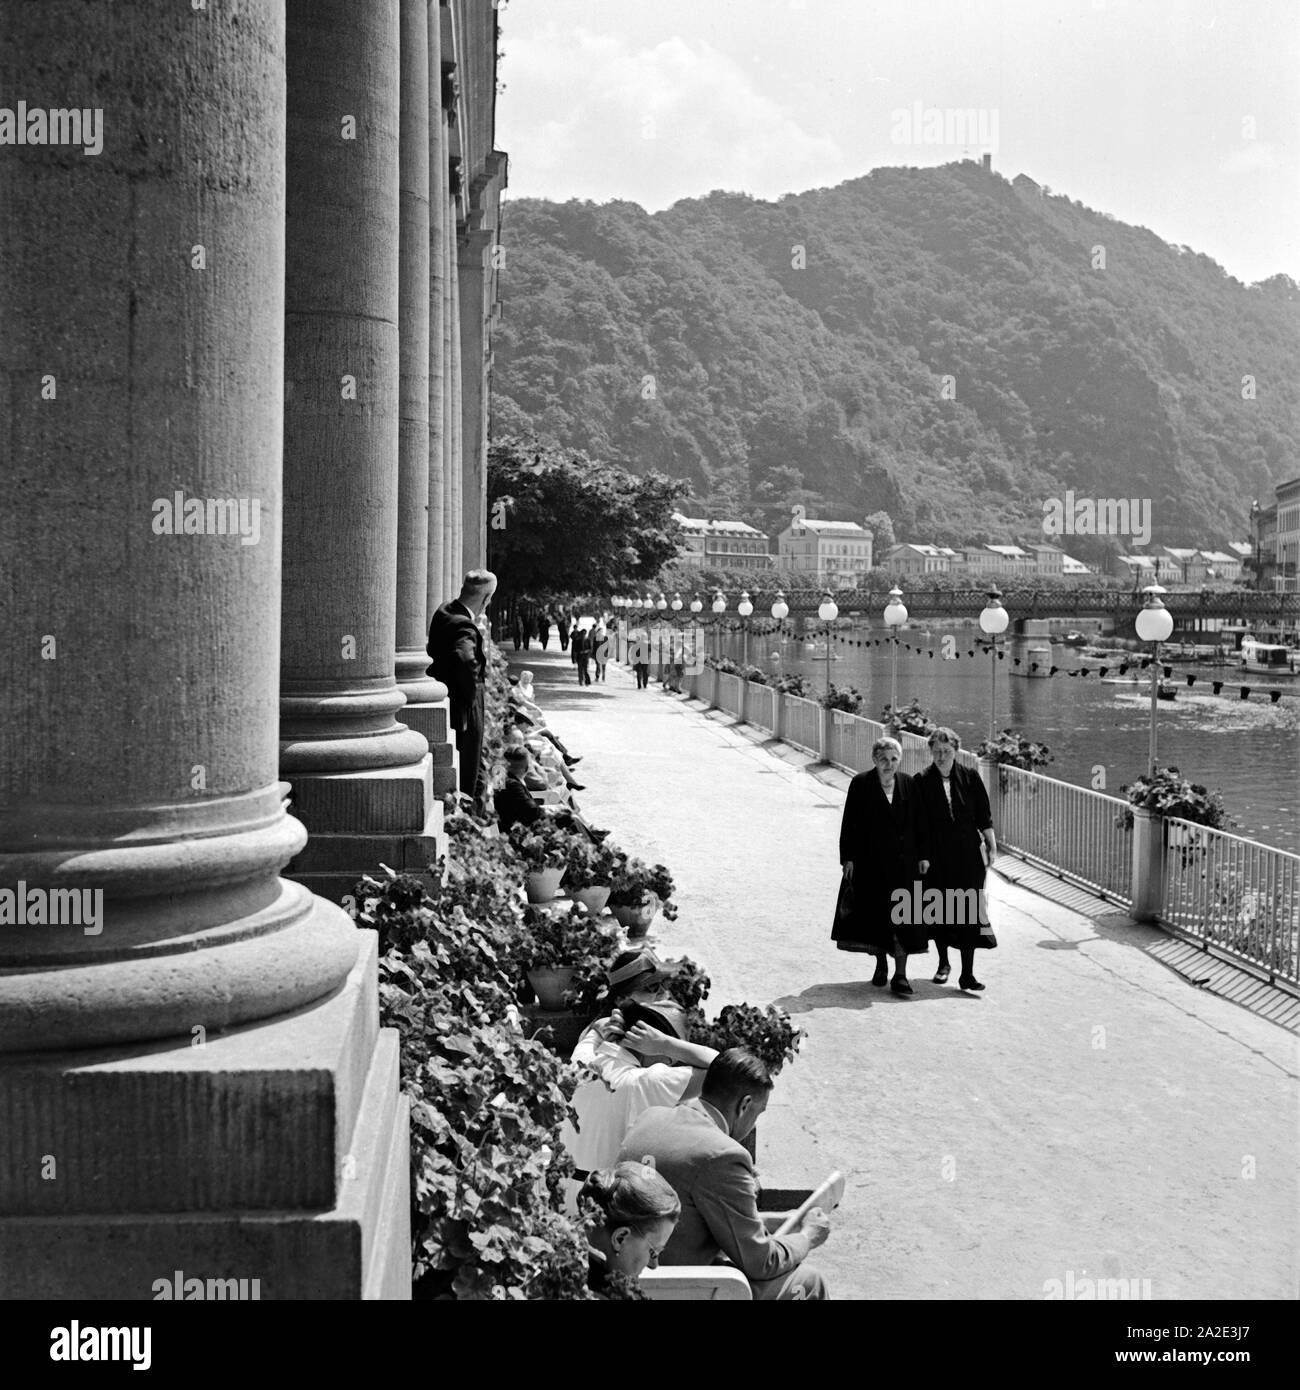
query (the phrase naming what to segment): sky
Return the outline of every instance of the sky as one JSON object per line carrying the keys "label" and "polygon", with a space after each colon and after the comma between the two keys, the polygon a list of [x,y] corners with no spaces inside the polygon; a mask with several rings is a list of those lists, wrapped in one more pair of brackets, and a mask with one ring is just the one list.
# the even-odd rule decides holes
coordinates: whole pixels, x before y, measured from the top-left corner
{"label": "sky", "polygon": [[936,165],[991,150],[994,168],[1010,178],[1022,172],[1059,193],[1208,255],[1247,284],[1281,271],[1300,280],[1300,0],[500,0],[501,61],[496,144],[510,156],[508,196],[634,201],[652,211],[719,188],[769,199],[858,177],[881,165]]}

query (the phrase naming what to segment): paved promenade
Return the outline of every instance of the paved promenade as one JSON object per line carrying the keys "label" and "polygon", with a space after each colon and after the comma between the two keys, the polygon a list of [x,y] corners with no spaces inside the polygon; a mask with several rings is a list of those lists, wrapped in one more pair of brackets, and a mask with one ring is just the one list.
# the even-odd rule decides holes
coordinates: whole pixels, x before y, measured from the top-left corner
{"label": "paved promenade", "polygon": [[1299,1049],[1293,1034],[1236,1004],[1199,990],[1147,953],[1162,933],[1134,926],[1102,906],[1090,917],[991,875],[990,911],[1000,948],[977,956],[981,997],[930,984],[935,957],[911,958],[915,996],[901,1000],[867,983],[874,959],[836,951],[829,936],[839,875],[837,837],[847,777],[810,760],[654,684],[639,693],[629,672],[611,663],[606,684],[583,689],[553,640],[550,652],[506,653],[535,672],[539,700],[560,737],[581,754],[582,811],[632,852],[667,864],[679,882],[680,917],[651,933],[656,948],[696,958],[713,976],[710,1012],[729,1002],[782,1003],[809,1033],[798,1059],[784,1070],[758,1132],[759,1171],[770,1186],[811,1185],[838,1166],[849,1178],[829,1243],[812,1256],[838,1298],[1042,1299],[1052,1281],[1127,1280],[1135,1297],[1148,1279],[1151,1298],[1294,1298],[1300,1290]]}

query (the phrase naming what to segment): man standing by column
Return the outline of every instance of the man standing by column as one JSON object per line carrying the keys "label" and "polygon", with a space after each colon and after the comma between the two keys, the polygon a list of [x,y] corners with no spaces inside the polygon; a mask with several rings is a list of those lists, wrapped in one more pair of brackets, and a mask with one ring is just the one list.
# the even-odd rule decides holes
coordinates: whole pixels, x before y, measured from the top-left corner
{"label": "man standing by column", "polygon": [[477,622],[486,609],[498,584],[495,574],[483,569],[474,569],[464,576],[459,597],[439,607],[431,620],[427,649],[431,662],[428,673],[448,687],[452,727],[455,733],[460,765],[460,790],[477,801],[481,780],[481,752],[483,732],[486,663],[482,633]]}

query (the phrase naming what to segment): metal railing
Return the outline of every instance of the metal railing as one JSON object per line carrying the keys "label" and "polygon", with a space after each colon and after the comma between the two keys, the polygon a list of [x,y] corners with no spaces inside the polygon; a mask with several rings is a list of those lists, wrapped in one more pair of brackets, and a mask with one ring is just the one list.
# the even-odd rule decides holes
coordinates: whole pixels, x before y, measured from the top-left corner
{"label": "metal railing", "polygon": [[750,682],[747,694],[746,715],[748,723],[770,733],[775,733],[777,726],[777,702],[780,697],[778,692],[772,687]]}
{"label": "metal railing", "polygon": [[1001,795],[992,797],[995,832],[999,845],[1126,906],[1131,905],[1132,837],[1123,824],[1128,802],[1032,772],[1000,765],[997,772]]}
{"label": "metal railing", "polygon": [[821,734],[820,730],[821,706],[815,701],[789,695],[783,695],[784,726],[783,731],[784,741],[814,754],[820,755]]}
{"label": "metal railing", "polygon": [[1161,923],[1268,973],[1270,981],[1278,978],[1299,986],[1300,922],[1300,856],[1172,816],[1164,820],[1165,846],[1163,906],[1158,917]]}
{"label": "metal railing", "polygon": [[738,676],[719,672],[718,707],[737,717],[741,714],[744,681]]}

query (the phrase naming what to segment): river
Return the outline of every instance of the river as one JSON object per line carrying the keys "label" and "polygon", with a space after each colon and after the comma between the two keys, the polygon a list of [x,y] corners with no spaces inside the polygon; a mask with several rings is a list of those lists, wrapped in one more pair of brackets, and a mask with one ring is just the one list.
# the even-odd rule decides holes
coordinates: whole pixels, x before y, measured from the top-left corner
{"label": "river", "polygon": [[[1237,834],[1295,852],[1300,847],[1300,677],[1281,686],[1286,692],[1276,706],[1258,693],[1259,679],[1236,670],[1176,664],[1177,699],[1158,704],[1158,761],[1221,793]],[[1097,676],[1069,677],[1066,672],[1090,663],[1070,647],[1054,643],[1051,660],[1063,669],[1048,679],[1012,675],[1011,655],[998,662],[996,684],[997,728],[1011,727],[1050,747],[1054,761],[1041,771],[1079,786],[1094,786],[1094,768],[1104,772],[1104,791],[1121,796],[1120,787],[1145,771],[1149,728],[1149,685],[1104,685]],[[990,661],[986,651],[968,657],[979,629],[934,624],[927,632],[908,630],[900,634],[898,686],[900,706],[916,697],[934,720],[953,727],[972,750],[989,733]],[[890,698],[889,646],[851,645],[888,637],[884,628],[845,631],[847,641],[832,643],[831,681],[838,686],[854,686],[866,696],[862,713],[876,719]],[[799,672],[812,678],[820,694],[825,688],[827,661],[808,655],[803,639],[752,635],[748,645],[749,660],[769,671]],[[1236,688],[1213,696],[1209,682],[1217,678],[1254,688],[1250,700],[1242,701]],[[743,637],[735,633],[722,635],[723,651],[740,661]],[[954,635],[959,658],[942,660],[942,637]],[[1195,689],[1186,688],[1182,671],[1199,671]]]}

